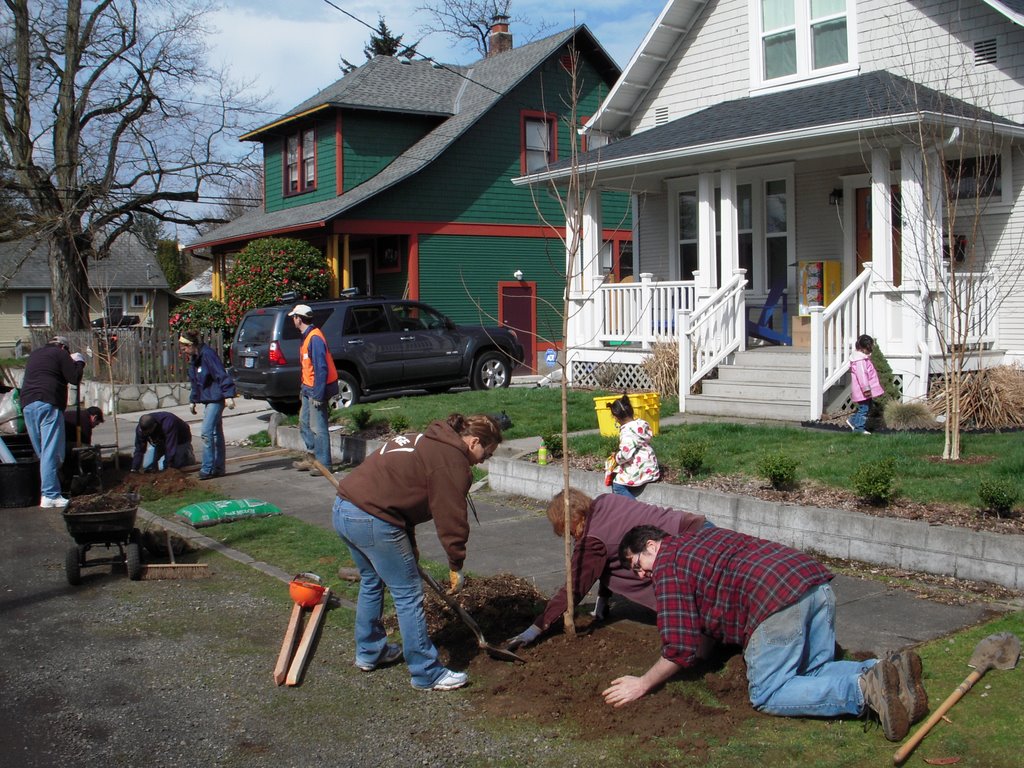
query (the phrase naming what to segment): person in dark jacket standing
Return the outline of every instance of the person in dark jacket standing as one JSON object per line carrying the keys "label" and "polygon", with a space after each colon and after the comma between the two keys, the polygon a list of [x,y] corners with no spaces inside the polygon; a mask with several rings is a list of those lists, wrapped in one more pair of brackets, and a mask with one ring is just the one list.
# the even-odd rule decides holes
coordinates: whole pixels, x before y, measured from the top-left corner
{"label": "person in dark jacket standing", "polygon": [[191,443],[192,439],[191,430],[187,423],[172,413],[159,411],[144,415],[140,418],[136,430],[134,451],[131,468],[132,473],[142,470],[165,470],[168,466],[179,469],[194,464],[195,458]]}
{"label": "person in dark jacket standing", "polygon": [[[325,467],[330,468],[332,462],[329,429],[329,402],[339,391],[337,371],[322,331],[313,325],[313,311],[308,305],[298,304],[288,314],[302,338],[300,350],[301,375],[300,398],[300,432],[307,451]],[[296,469],[307,470],[314,476],[321,475],[307,459],[292,463]]]}
{"label": "person in dark jacket standing", "polygon": [[69,384],[80,384],[86,359],[79,353],[70,354],[68,338],[55,335],[46,345],[35,350],[30,354],[26,365],[20,396],[26,428],[40,463],[41,495],[40,506],[44,508],[64,508],[68,502],[61,492],[58,470],[63,462],[66,448],[64,412],[67,405]]}
{"label": "person in dark jacket standing", "polygon": [[189,356],[189,368],[191,413],[195,414],[197,404],[202,403],[204,408],[201,436],[204,446],[199,479],[203,480],[225,475],[226,448],[222,422],[225,403],[229,409],[234,407],[235,383],[225,369],[218,354],[206,344],[201,344],[194,333],[186,332],[179,337],[181,351]]}
{"label": "person in dark jacket standing", "polygon": [[[469,676],[443,667],[428,633],[423,606],[423,586],[417,569],[418,551],[415,542],[415,525],[431,520],[449,559],[451,595],[465,586],[462,572],[468,537],[467,496],[472,480],[471,466],[487,460],[503,438],[495,421],[489,416],[452,414],[446,421],[434,421],[423,433],[394,437],[341,480],[333,509],[333,525],[349,550],[361,576],[355,621],[355,666],[367,672],[405,657],[414,689],[449,691],[466,685]],[[385,586],[391,591],[402,637],[402,646],[387,643],[382,619]]]}

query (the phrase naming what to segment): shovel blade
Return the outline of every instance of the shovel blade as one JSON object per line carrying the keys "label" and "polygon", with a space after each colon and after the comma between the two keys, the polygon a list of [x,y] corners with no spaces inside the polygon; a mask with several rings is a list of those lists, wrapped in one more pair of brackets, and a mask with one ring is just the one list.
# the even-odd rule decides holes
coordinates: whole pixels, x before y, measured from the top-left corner
{"label": "shovel blade", "polygon": [[1021,652],[1021,642],[1013,633],[1004,632],[988,636],[978,643],[968,663],[969,666],[980,672],[990,669],[1003,670],[1009,670],[1015,668]]}

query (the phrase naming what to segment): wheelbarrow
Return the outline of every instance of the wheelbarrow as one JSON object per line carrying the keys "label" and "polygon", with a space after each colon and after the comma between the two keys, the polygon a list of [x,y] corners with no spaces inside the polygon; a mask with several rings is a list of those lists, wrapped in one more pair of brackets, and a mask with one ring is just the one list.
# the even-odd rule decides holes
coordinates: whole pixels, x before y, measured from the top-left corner
{"label": "wheelbarrow", "polygon": [[[76,543],[66,552],[65,563],[66,578],[69,584],[75,586],[81,583],[81,572],[83,568],[101,565],[124,565],[130,580],[139,580],[142,572],[140,543],[142,535],[135,525],[139,501],[138,494],[109,494],[80,497],[71,499],[62,513],[68,532]],[[87,554],[94,548],[102,545],[107,552],[102,556],[89,559]]]}

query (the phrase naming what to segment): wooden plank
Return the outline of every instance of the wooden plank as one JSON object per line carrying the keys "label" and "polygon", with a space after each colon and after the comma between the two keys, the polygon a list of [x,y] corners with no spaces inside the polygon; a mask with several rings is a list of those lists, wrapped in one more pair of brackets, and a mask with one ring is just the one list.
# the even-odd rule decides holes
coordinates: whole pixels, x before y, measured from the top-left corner
{"label": "wooden plank", "polygon": [[300,644],[288,672],[286,681],[288,686],[294,686],[298,684],[301,678],[323,619],[331,593],[331,589],[327,588],[322,595],[320,603],[314,608],[302,636]]}
{"label": "wooden plank", "polygon": [[298,603],[294,603],[290,619],[274,670],[274,681],[276,685],[281,685],[285,680],[298,635],[303,609]]}

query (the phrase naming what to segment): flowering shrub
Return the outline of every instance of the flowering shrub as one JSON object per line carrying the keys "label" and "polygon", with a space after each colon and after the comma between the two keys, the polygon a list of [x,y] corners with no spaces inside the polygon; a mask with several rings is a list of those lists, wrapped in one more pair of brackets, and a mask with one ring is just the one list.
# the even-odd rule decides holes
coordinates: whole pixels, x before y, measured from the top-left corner
{"label": "flowering shrub", "polygon": [[279,302],[285,292],[294,292],[297,301],[323,298],[328,294],[330,280],[325,259],[318,249],[303,241],[289,238],[266,238],[250,242],[236,257],[224,285],[227,321],[232,328],[237,325],[244,313],[250,309]]}
{"label": "flowering shrub", "polygon": [[[176,335],[188,331],[194,332],[203,337],[214,331],[221,330],[226,331],[233,331],[234,325],[227,322],[226,307],[222,302],[212,299],[204,299],[188,303],[177,308],[170,316],[169,323],[171,329]],[[230,337],[233,333],[226,333],[225,337]]]}

